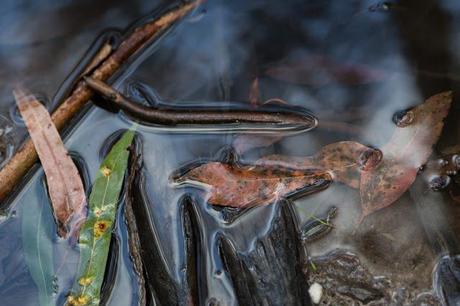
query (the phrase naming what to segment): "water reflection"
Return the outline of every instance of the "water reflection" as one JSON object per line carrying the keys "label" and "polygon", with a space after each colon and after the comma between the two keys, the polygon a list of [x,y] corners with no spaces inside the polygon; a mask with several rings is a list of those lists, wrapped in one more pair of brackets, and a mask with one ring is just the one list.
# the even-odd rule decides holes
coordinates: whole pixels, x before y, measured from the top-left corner
{"label": "water reflection", "polygon": [[[315,131],[263,142],[264,148],[254,147],[243,154],[249,162],[271,153],[309,157],[326,145],[337,141],[352,140],[381,149],[389,140],[397,125],[409,126],[412,122],[409,109],[433,94],[450,89],[454,90],[454,102],[435,152],[457,144],[459,137],[457,93],[458,82],[457,71],[460,40],[456,29],[460,19],[460,8],[455,1],[333,1],[249,1],[210,1],[162,41],[155,53],[147,58],[130,76],[131,80],[145,82],[149,87],[127,87],[125,93],[152,104],[159,102],[158,96],[179,103],[183,101],[234,101],[249,102],[252,81],[258,77],[261,101],[276,98],[307,108],[319,117],[320,125]],[[253,261],[274,257],[264,256],[261,249],[274,247],[267,239],[280,219],[279,204],[255,208],[228,220],[222,212],[210,206],[191,189],[172,189],[167,176],[183,164],[199,158],[207,159],[220,149],[233,144],[234,135],[178,134],[157,133],[142,125],[138,131],[142,135],[145,183],[142,193],[149,218],[148,227],[163,274],[178,292],[191,285],[185,269],[189,262],[185,245],[188,238],[182,216],[185,205],[192,205],[192,211],[186,212],[196,219],[196,270],[201,286],[192,290],[200,303],[236,304],[241,295],[235,280],[228,253],[255,270],[246,270],[247,280],[262,279],[258,266],[275,271],[284,268],[282,259],[257,265]],[[431,273],[438,255],[458,251],[453,237],[460,229],[454,221],[459,212],[449,193],[458,186],[455,172],[433,176],[420,187],[432,201],[432,206],[407,193],[392,206],[372,215],[357,229],[354,221],[360,210],[360,197],[357,191],[336,183],[323,192],[298,200],[294,205],[300,229],[328,234],[319,239],[306,242],[306,248],[311,258],[338,248],[353,251],[365,263],[372,282],[374,276],[383,275],[403,287],[409,299],[421,294],[428,304],[436,304],[424,292],[432,290]],[[2,86],[0,113],[7,116],[12,104],[10,84],[19,79],[32,90],[46,93],[50,98],[100,30],[108,27],[125,26],[155,8],[158,3],[136,2],[132,4],[110,2],[98,4],[88,2],[52,4],[45,1],[25,7],[4,4],[1,11],[0,52]],[[0,268],[0,294],[5,305],[13,305],[19,301],[33,305],[37,292],[24,260],[18,240],[22,236],[20,225],[25,211],[18,210],[18,216],[6,218],[1,224],[0,245],[3,250]],[[114,131],[130,127],[130,120],[99,109],[91,109],[67,137],[66,145],[85,159],[92,180],[100,160],[99,156]],[[128,292],[135,292],[136,284],[126,246],[126,228],[120,216],[116,233],[120,243],[117,277],[109,305],[126,305],[131,303]],[[39,185],[39,171],[12,203],[11,209],[21,208],[41,193],[30,186]],[[307,226],[326,217],[332,207],[338,207],[332,230]],[[295,295],[296,289],[282,287],[295,278],[288,276],[273,292]],[[19,126],[15,131],[19,140],[26,134]],[[441,285],[453,279],[445,268],[447,279],[435,283]],[[194,194],[193,200],[183,201],[184,194]],[[366,296],[378,301],[380,292]],[[59,285],[63,293],[70,282]],[[431,183],[437,192],[426,191]],[[218,241],[229,241],[225,248]],[[344,123],[355,128],[345,130]],[[264,292],[255,285],[255,292]],[[320,274],[314,281],[322,281]],[[440,208],[434,214],[433,206]]]}

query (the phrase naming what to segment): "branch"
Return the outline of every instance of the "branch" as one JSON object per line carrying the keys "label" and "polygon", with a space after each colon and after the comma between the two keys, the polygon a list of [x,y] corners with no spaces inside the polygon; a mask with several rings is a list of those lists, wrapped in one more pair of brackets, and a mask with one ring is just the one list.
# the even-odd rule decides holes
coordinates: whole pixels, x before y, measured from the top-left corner
{"label": "branch", "polygon": [[[317,123],[317,119],[309,113],[285,106],[259,108],[252,110],[241,109],[236,107],[238,105],[231,106],[207,108],[200,107],[192,108],[187,108],[171,105],[162,108],[157,106],[153,107],[140,104],[130,100],[107,84],[103,82],[90,77],[83,77],[89,87],[109,101],[117,108],[123,110],[134,118],[145,123],[177,127],[187,125],[199,129],[202,127],[207,128],[211,125],[213,129],[221,131],[244,132],[260,132],[264,131],[268,132],[279,131],[289,132],[296,131],[296,132],[310,130],[316,127]],[[244,126],[246,122],[250,126]]]}
{"label": "branch", "polygon": [[[120,45],[111,55],[101,62],[97,68],[95,67],[91,75],[94,79],[105,81],[115,74],[124,63],[135,53],[142,52],[149,43],[191,11],[203,1],[197,0],[177,7],[156,19],[145,24],[135,29]],[[15,154],[0,172],[0,201],[6,200],[6,198],[24,176],[38,160],[38,155],[32,142],[29,138]],[[52,117],[53,122],[58,130],[62,130],[66,123],[72,119],[92,97],[93,91],[87,87],[85,83],[81,80],[75,87],[68,98],[53,112]],[[99,60],[95,59],[90,66],[96,65]],[[100,51],[99,55],[105,53]]]}

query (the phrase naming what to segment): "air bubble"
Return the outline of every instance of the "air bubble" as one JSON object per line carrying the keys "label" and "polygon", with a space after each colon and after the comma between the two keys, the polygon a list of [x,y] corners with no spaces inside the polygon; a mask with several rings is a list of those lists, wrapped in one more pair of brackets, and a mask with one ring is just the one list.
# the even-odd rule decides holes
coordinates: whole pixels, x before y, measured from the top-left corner
{"label": "air bubble", "polygon": [[392,120],[398,127],[405,127],[409,125],[414,121],[415,117],[415,115],[413,111],[409,110],[402,110],[404,111],[399,111],[394,114]]}
{"label": "air bubble", "polygon": [[455,154],[455,155],[452,156],[452,162],[454,165],[456,169],[460,169],[460,155]]}
{"label": "air bubble", "polygon": [[369,6],[368,10],[371,12],[386,12],[397,7],[398,6],[394,3],[386,1],[378,3]]}
{"label": "air bubble", "polygon": [[58,277],[56,276],[53,277],[52,287],[53,291],[53,295],[57,295],[59,292],[59,290]]}
{"label": "air bubble", "polygon": [[451,179],[449,176],[445,175],[438,175],[440,176],[435,176],[430,180],[429,185],[430,189],[431,189],[434,191],[439,191],[445,188],[450,184],[451,180]]}

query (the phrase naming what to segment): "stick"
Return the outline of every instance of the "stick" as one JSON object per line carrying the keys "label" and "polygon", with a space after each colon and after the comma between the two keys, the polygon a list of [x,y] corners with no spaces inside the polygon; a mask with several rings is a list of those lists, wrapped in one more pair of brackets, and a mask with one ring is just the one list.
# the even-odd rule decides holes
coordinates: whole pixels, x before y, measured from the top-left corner
{"label": "stick", "polygon": [[[105,81],[111,77],[126,61],[133,54],[142,51],[146,45],[166,30],[191,11],[203,1],[198,0],[190,3],[184,4],[170,11],[156,19],[137,28],[124,40],[116,50],[95,69],[91,75],[95,79]],[[15,154],[0,172],[0,201],[3,201],[31,168],[38,159],[37,153],[31,140],[29,138]],[[67,124],[91,98],[93,94],[92,90],[88,88],[84,82],[79,82],[68,98],[56,109],[52,115],[52,120],[59,131]]]}
{"label": "stick", "polygon": [[[211,125],[215,130],[222,131],[245,132],[278,131],[306,131],[316,127],[317,121],[315,117],[310,114],[303,112],[295,112],[287,107],[274,109],[260,108],[254,110],[238,109],[230,107],[199,108],[187,108],[170,105],[166,108],[146,106],[132,101],[110,86],[103,82],[90,77],[83,77],[89,87],[109,101],[119,109],[123,110],[134,118],[146,123],[176,127],[187,125],[194,126],[194,129],[207,128]],[[244,123],[250,124],[245,129]]]}

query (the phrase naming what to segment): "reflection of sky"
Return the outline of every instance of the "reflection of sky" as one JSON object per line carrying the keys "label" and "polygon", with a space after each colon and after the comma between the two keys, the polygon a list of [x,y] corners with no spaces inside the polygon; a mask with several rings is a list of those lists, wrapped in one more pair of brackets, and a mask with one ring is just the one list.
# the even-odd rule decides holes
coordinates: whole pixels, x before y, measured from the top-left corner
{"label": "reflection of sky", "polygon": [[[395,128],[391,120],[394,112],[422,102],[429,92],[433,93],[446,84],[421,89],[418,69],[425,69],[423,63],[409,56],[407,43],[401,32],[400,26],[408,8],[397,6],[389,10],[369,11],[369,7],[378,1],[284,1],[238,1],[209,1],[205,9],[186,21],[161,42],[158,49],[130,77],[134,80],[141,80],[154,88],[164,100],[219,101],[224,100],[247,101],[250,84],[254,77],[259,76],[262,100],[276,97],[310,109],[321,118],[323,113],[334,114],[326,120],[355,124],[362,129],[360,133],[352,134],[336,130],[328,131],[320,130],[288,138],[265,151],[283,154],[311,155],[326,143],[342,140],[356,140],[379,147],[386,143]],[[38,13],[33,6],[19,7],[2,5],[0,23],[0,78],[7,85],[14,79],[25,81],[27,86],[51,95],[99,32],[104,27],[123,26],[148,12],[155,5],[137,4],[132,6],[107,4],[94,8],[92,2],[55,4],[48,2],[37,6]],[[185,191],[171,189],[167,181],[168,173],[181,164],[199,158],[212,156],[220,148],[231,143],[232,136],[200,135],[157,135],[145,128],[145,154],[146,168],[149,173],[147,191],[152,200],[153,219],[162,244],[164,259],[170,273],[177,280],[182,282],[184,258],[181,224],[177,219],[178,210],[177,200]],[[230,226],[223,225],[220,214],[200,201],[199,215],[206,221],[203,227],[206,277],[209,292],[225,301],[234,301],[234,293],[227,275],[216,276],[215,272],[222,267],[215,245],[216,232],[225,232],[234,239],[242,252],[252,249],[256,237],[265,235],[273,218],[273,207],[254,210]],[[303,71],[305,77],[297,83],[283,81],[266,75],[267,68],[298,58],[327,58],[336,68],[358,66],[381,72],[384,77],[377,81],[352,84],[334,78],[320,62],[313,61],[313,69]],[[98,144],[114,129],[128,126],[120,120],[112,121],[109,113],[98,111],[85,119],[94,129],[86,130],[85,123],[79,126],[69,144],[86,157],[90,170],[99,163],[95,156]],[[338,206],[345,201],[348,209],[342,216],[340,229],[348,230],[357,208],[358,195],[355,191],[336,185],[326,192],[298,201],[296,205],[304,222],[321,203],[323,212],[329,204]],[[430,7],[413,28],[423,31],[420,35],[429,50],[448,48],[458,63],[460,38],[456,32],[449,36],[452,40],[448,46],[434,46],[430,44],[432,37],[425,37],[423,33],[425,18],[429,24]],[[442,1],[443,8],[453,17],[452,30],[458,23],[460,4],[455,1]],[[4,84],[1,90],[0,113],[11,105],[10,88]],[[324,84],[309,83],[304,80],[325,78],[332,80]],[[429,81],[438,82],[439,78],[428,73],[424,77]],[[349,119],[349,112],[354,110],[359,119]],[[89,135],[100,128],[101,135],[93,138]],[[35,13],[39,14],[38,18],[28,18]],[[257,151],[250,158],[264,153]],[[90,122],[91,117],[101,121]],[[361,114],[357,109],[366,109]],[[74,139],[81,139],[81,145]]]}

